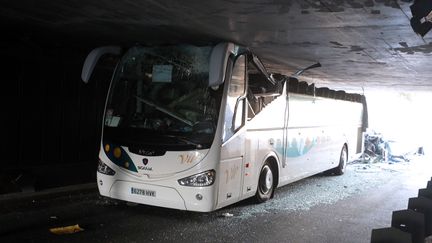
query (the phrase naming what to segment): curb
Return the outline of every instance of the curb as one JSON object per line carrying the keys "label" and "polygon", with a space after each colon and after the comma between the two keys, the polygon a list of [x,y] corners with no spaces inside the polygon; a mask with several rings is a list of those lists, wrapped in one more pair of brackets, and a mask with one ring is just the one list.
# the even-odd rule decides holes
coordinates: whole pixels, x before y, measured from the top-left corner
{"label": "curb", "polygon": [[68,195],[84,194],[87,193],[97,192],[97,185],[95,181],[91,183],[81,184],[69,186],[54,188],[41,191],[37,192],[23,192],[0,195],[0,203],[5,204],[17,202],[21,202],[29,200],[36,200],[52,198],[56,198]]}

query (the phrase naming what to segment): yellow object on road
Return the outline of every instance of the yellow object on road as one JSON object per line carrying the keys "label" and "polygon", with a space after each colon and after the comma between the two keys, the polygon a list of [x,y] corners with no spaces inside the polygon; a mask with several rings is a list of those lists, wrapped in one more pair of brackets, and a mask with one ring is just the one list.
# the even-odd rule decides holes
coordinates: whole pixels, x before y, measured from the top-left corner
{"label": "yellow object on road", "polygon": [[78,224],[75,225],[62,227],[52,228],[50,230],[51,233],[59,235],[64,234],[71,234],[76,233],[82,231],[84,231],[83,227],[82,229]]}

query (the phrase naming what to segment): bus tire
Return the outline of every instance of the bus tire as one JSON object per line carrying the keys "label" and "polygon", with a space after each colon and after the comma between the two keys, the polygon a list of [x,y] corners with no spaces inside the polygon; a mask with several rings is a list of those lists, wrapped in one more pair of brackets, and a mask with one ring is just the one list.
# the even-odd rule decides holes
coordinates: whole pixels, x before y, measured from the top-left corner
{"label": "bus tire", "polygon": [[345,144],[342,148],[340,155],[339,163],[338,167],[334,168],[332,172],[336,175],[341,175],[345,173],[346,167],[348,160],[348,156],[347,147]]}
{"label": "bus tire", "polygon": [[264,202],[270,199],[272,196],[274,189],[274,173],[271,164],[267,161],[266,161],[263,166],[260,172],[258,183],[258,185],[256,195],[256,200],[260,203]]}

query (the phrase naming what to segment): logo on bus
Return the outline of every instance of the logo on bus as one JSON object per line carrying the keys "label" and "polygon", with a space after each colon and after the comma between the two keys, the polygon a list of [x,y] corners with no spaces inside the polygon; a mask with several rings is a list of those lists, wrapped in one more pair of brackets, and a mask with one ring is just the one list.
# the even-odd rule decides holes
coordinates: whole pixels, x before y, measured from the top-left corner
{"label": "logo on bus", "polygon": [[156,155],[156,151],[149,151],[141,149],[139,149],[138,152],[140,155],[148,156],[152,156]]}
{"label": "logo on bus", "polygon": [[185,154],[187,155],[183,154],[181,155],[179,155],[179,157],[181,161],[182,164],[187,163],[185,164],[189,164],[193,162],[197,156],[195,155]]}
{"label": "logo on bus", "polygon": [[140,170],[151,171],[153,171],[153,168],[152,167],[142,166],[138,166],[136,167]]}
{"label": "logo on bus", "polygon": [[132,146],[128,148],[130,152],[144,156],[163,156],[166,152],[167,151],[161,150],[149,150],[135,146]]}

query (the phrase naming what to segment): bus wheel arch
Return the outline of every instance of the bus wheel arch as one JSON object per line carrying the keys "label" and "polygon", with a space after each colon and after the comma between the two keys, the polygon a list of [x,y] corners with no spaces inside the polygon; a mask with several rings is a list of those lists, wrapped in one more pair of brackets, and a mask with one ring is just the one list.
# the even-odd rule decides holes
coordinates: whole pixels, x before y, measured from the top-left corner
{"label": "bus wheel arch", "polygon": [[334,173],[336,175],[341,175],[345,173],[346,168],[348,161],[348,146],[346,142],[342,147],[340,154],[338,166],[333,169],[332,168],[332,173]]}
{"label": "bus wheel arch", "polygon": [[272,156],[266,157],[266,159],[261,168],[259,173],[258,180],[257,190],[255,196],[257,201],[260,203],[267,201],[272,198],[273,198],[275,189],[278,184],[279,175],[278,164],[276,158]]}

